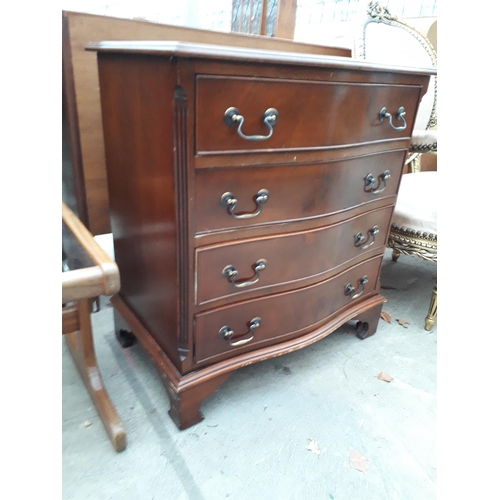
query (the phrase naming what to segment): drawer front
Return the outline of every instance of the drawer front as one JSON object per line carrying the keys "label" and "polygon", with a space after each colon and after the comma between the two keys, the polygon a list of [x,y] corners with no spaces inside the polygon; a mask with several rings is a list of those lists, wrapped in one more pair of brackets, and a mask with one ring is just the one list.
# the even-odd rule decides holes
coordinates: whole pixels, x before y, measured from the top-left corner
{"label": "drawer front", "polygon": [[316,277],[321,280],[321,275],[330,272],[340,265],[374,250],[383,251],[393,207],[389,206],[383,209],[375,210],[334,225],[272,237],[240,241],[228,244],[203,248],[197,250],[197,277],[196,298],[198,305],[212,300],[233,295],[237,300],[246,292],[258,289],[269,288],[276,285],[294,282],[305,278]]}
{"label": "drawer front", "polygon": [[[327,148],[397,138],[410,137],[421,91],[419,86],[363,83],[342,83],[221,77],[200,75],[196,79],[196,150],[198,154],[207,153],[255,150],[275,150]],[[271,130],[264,120],[266,110],[274,108],[278,113],[278,120],[271,126],[272,136],[264,140],[252,140],[241,136],[237,132],[239,121],[231,121],[236,125],[228,126],[224,120],[225,110],[235,107],[244,120],[240,132],[245,136],[269,136]],[[393,116],[394,127],[404,127],[404,120],[396,120],[397,110],[404,106],[406,126],[403,130],[396,130],[389,124],[389,119],[378,120],[383,107]]]}
{"label": "drawer front", "polygon": [[[213,169],[196,170],[196,187],[195,212],[197,233],[271,223],[313,218],[332,214],[397,193],[406,150],[398,150],[321,164]],[[383,180],[385,171],[390,172],[390,178]],[[267,194],[263,198],[264,189]]]}
{"label": "drawer front", "polygon": [[[290,292],[283,293],[244,302],[196,315],[195,330],[195,350],[197,362],[222,354],[233,353],[254,347],[258,348],[260,343],[287,335],[299,334],[306,329],[329,318],[342,307],[361,300],[376,289],[382,257],[376,257],[353,267],[334,277],[319,283]],[[360,284],[365,277],[366,283]],[[353,288],[345,290],[349,286]]]}

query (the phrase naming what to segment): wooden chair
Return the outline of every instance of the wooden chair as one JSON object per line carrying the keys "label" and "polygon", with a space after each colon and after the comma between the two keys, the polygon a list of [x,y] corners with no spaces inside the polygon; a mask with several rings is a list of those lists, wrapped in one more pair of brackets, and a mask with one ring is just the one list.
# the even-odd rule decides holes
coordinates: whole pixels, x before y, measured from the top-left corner
{"label": "wooden chair", "polygon": [[[395,262],[401,254],[417,256],[427,261],[437,263],[437,171],[422,172],[420,168],[421,154],[437,154],[437,76],[432,76],[428,92],[422,99],[411,139],[411,144],[406,163],[410,172],[402,176],[397,203],[393,215],[387,246],[393,249],[392,257]],[[353,57],[392,64],[427,67],[432,66],[437,67],[437,54],[429,40],[414,28],[399,20],[377,2],[369,2],[357,26],[353,50]],[[432,292],[431,301],[425,323],[425,329],[429,331],[436,322],[437,310],[437,285]],[[392,116],[388,115],[380,118],[394,120],[394,126],[402,126],[405,117]]]}
{"label": "wooden chair", "polygon": [[91,319],[91,299],[100,295],[112,295],[118,292],[120,287],[119,271],[116,264],[97,244],[90,233],[71,210],[63,202],[62,207],[63,262],[62,283],[62,333],[65,337],[69,351],[116,451],[123,451],[126,447],[126,436],[123,424],[105,389],[97,363],[94,349]]}

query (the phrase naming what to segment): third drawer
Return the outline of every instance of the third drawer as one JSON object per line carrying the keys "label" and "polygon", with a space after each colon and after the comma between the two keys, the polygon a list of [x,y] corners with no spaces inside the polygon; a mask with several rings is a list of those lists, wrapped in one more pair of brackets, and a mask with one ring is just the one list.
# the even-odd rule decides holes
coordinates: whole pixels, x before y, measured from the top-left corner
{"label": "third drawer", "polygon": [[299,281],[313,277],[321,279],[331,273],[336,268],[352,260],[383,251],[393,207],[387,206],[332,225],[274,236],[263,237],[204,247],[197,250],[197,283],[196,300],[199,305],[221,298],[230,296],[237,299],[249,291],[266,289],[270,293],[273,287],[289,283],[297,285]]}

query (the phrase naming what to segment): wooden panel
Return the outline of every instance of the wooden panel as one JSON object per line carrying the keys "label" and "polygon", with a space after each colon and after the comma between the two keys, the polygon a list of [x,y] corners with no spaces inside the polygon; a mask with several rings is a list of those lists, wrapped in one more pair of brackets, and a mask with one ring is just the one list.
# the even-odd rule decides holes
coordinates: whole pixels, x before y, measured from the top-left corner
{"label": "wooden panel", "polygon": [[[232,355],[244,349],[259,348],[264,341],[301,333],[328,319],[337,311],[347,305],[363,299],[377,289],[378,273],[383,257],[377,257],[351,268],[335,277],[305,288],[261,298],[214,310],[196,315],[195,334],[195,344],[196,360],[200,362],[214,356],[224,353]],[[218,334],[220,329],[227,325],[234,333],[233,342],[250,337],[248,323],[254,318],[260,318],[260,325],[255,331],[255,338],[243,347],[231,347],[228,341]],[[350,296],[345,294],[345,288],[350,282],[358,293],[361,289],[359,282],[363,276],[368,276],[368,281],[364,286],[364,292],[360,297],[353,300]]]}
{"label": "wooden panel", "polygon": [[72,138],[72,156],[80,161],[82,170],[76,178],[81,179],[85,189],[80,188],[80,197],[84,193],[86,197],[85,201],[80,200],[79,205],[87,208],[87,217],[82,215],[82,220],[88,221],[88,227],[94,235],[110,232],[107,180],[104,157],[104,147],[96,56],[94,52],[84,51],[90,41],[111,40],[180,40],[207,43],[318,54],[350,56],[350,51],[341,48],[317,46],[266,37],[258,37],[239,34],[220,33],[159,24],[142,21],[122,19],[71,12],[63,12],[63,26],[66,22],[65,36],[63,36],[63,59],[65,67],[65,90],[67,95],[74,96],[74,103],[70,126],[75,133]]}
{"label": "wooden panel", "polygon": [[[267,167],[249,167],[214,169],[204,169],[196,171],[196,227],[197,233],[297,220],[324,216],[396,194],[404,161],[406,150],[397,150],[327,163],[306,165],[287,165]],[[267,189],[269,193],[268,201],[263,204],[261,213],[255,217],[244,219],[237,219],[231,216],[221,204],[221,196],[228,191],[237,199],[235,214],[251,213],[256,211],[255,196],[262,189]],[[391,174],[385,190],[375,195],[365,188],[365,178],[370,172],[377,179],[385,170],[389,170]]]}
{"label": "wooden panel", "polygon": [[69,34],[68,19],[63,17],[62,30],[62,102],[62,172],[63,176],[62,183],[63,200],[80,219],[87,228],[88,226],[88,217],[87,200],[84,181],[81,153],[79,127],[74,83],[70,41]]}
{"label": "wooden panel", "polygon": [[144,322],[164,351],[176,359],[179,333],[177,248],[176,205],[176,192],[174,184],[174,125],[172,117],[175,82],[175,73],[168,71],[168,65],[160,64],[156,58],[129,58],[127,66],[122,64],[123,56],[109,57],[101,55],[99,63],[103,101],[103,111],[107,117],[104,126],[104,136],[107,144],[106,153],[108,175],[110,183],[112,226],[116,262],[122,275],[121,295]]}
{"label": "wooden panel", "polygon": [[[224,151],[230,153],[234,151],[320,148],[356,144],[394,138],[410,137],[414,119],[414,111],[420,96],[420,88],[411,86],[394,86],[371,84],[345,84],[318,82],[306,82],[203,76],[198,76],[197,82],[196,111],[197,115],[196,144],[197,153]],[[231,107],[236,107],[245,120],[240,132],[248,136],[257,135],[268,136],[270,131],[263,121],[264,111],[274,107],[280,114],[269,139],[260,141],[248,140],[237,134],[238,125],[228,126],[223,120],[224,112]],[[385,107],[394,116],[401,105],[409,111],[404,115],[408,126],[403,130],[394,130],[387,120],[379,121],[381,108]],[[403,122],[399,119],[394,125],[402,126]]]}
{"label": "wooden panel", "polygon": [[296,20],[297,0],[278,0],[277,20],[275,36],[278,38],[293,39],[294,35]]}

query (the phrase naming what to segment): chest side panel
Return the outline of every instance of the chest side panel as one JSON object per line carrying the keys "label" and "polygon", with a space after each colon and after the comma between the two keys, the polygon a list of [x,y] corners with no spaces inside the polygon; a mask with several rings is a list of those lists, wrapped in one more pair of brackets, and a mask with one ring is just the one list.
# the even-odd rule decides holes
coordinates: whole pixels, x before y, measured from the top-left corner
{"label": "chest side panel", "polygon": [[121,275],[121,296],[150,332],[161,347],[175,360],[177,356],[179,329],[179,272],[177,262],[179,241],[176,178],[174,149],[175,135],[175,75],[171,65],[163,58],[101,54],[99,58],[100,80],[107,169],[109,187],[111,223],[114,240],[115,256]]}

